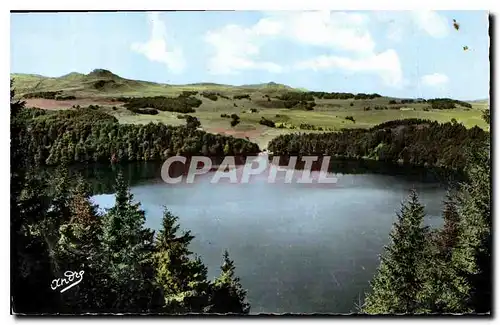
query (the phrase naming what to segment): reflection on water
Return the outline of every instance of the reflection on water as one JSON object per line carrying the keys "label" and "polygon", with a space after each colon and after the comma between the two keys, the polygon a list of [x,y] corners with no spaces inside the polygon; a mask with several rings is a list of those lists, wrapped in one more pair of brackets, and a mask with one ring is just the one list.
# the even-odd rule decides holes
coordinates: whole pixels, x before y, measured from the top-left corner
{"label": "reflection on water", "polygon": [[346,313],[354,310],[354,304],[361,300],[378,265],[378,257],[388,240],[388,235],[401,203],[411,188],[416,188],[428,214],[425,222],[433,227],[441,224],[440,212],[445,191],[444,185],[435,181],[434,175],[421,170],[414,170],[401,176],[401,170],[363,162],[335,162],[332,171],[338,178],[337,184],[268,183],[265,175],[252,176],[252,181],[247,184],[210,183],[214,172],[199,176],[194,184],[167,184],[161,180],[161,163],[132,164],[112,167],[92,166],[81,169],[89,180],[93,180],[95,193],[107,193],[94,196],[94,200],[102,209],[113,205],[112,187],[114,174],[121,169],[131,185],[135,200],[140,201],[147,216],[146,225],[154,229],[160,228],[163,206],[167,206],[172,212],[180,217],[181,228],[190,229],[195,236],[191,249],[201,256],[209,271],[209,278],[218,276],[222,251],[228,249],[252,305],[252,313],[265,312],[282,313],[286,312],[305,313],[321,312]]}
{"label": "reflection on water", "polygon": [[[399,180],[420,183],[439,183],[451,185],[462,179],[462,175],[450,173],[436,168],[428,169],[421,167],[404,166],[367,160],[356,160],[332,159],[327,170],[333,176],[340,178],[344,175],[355,175],[364,174],[389,176],[386,180],[395,177]],[[140,162],[114,165],[108,164],[84,164],[72,166],[70,172],[83,175],[90,183],[94,194],[112,193],[116,175],[120,171],[130,186],[134,186],[146,183],[157,182],[162,182],[162,171],[163,161],[155,162]],[[189,169],[190,159],[185,164],[175,163],[169,168],[171,177],[186,175]],[[317,184],[317,173],[321,167],[323,158],[319,157],[318,161],[313,163],[311,176],[315,178],[315,187],[321,187],[326,184]],[[296,183],[301,176],[304,164],[299,157],[296,165],[292,182]],[[236,167],[240,178],[245,161],[244,157],[235,157]],[[212,170],[216,170],[223,161],[224,157],[212,157]],[[276,177],[277,185],[285,183],[285,172],[277,172]],[[266,171],[259,175],[252,175],[250,179],[252,181],[257,178],[266,179],[270,173]],[[289,163],[289,157],[280,157],[279,167],[286,167]],[[46,167],[42,172],[50,174],[54,173],[55,169]],[[312,184],[298,184],[303,188],[308,188]],[[228,183],[227,179],[221,179],[221,183]],[[196,176],[195,181],[205,178]],[[272,157],[269,157],[269,164],[272,165]],[[256,159],[249,156],[249,160]]]}

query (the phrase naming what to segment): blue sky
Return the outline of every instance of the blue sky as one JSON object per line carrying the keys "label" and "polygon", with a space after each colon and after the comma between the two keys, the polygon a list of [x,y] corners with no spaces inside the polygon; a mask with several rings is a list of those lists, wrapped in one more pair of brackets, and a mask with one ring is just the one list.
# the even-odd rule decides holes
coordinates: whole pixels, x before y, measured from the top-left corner
{"label": "blue sky", "polygon": [[[62,13],[11,14],[11,73],[31,73],[49,76],[60,76],[73,71],[87,73],[96,68],[106,69],[127,78],[175,84],[210,82],[239,85],[273,81],[312,90],[377,93],[400,97],[451,97],[461,99],[483,99],[489,96],[489,44],[487,11],[420,11],[416,12],[376,11],[260,12],[256,11],[214,12],[176,12]],[[461,25],[457,32],[453,27],[453,18]],[[469,46],[465,52],[462,46]]]}

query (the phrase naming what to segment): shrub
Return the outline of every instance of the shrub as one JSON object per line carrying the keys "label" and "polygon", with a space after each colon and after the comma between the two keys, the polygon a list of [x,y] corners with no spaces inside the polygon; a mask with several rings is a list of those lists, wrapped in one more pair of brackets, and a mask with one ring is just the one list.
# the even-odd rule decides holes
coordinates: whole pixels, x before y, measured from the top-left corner
{"label": "shrub", "polygon": [[55,98],[55,100],[75,100],[76,98],[75,96],[71,95],[56,95]]}
{"label": "shrub", "polygon": [[209,92],[203,92],[200,94],[204,97],[209,99],[213,101],[217,101],[218,98],[217,93]]}
{"label": "shrub", "polygon": [[309,92],[289,92],[282,94],[276,98],[286,101],[298,101],[296,102],[305,101],[314,101],[314,99],[313,95]]}
{"label": "shrub", "polygon": [[354,124],[355,122],[355,118],[354,120],[353,116],[346,116],[345,119],[347,120],[351,120]]}
{"label": "shrub", "polygon": [[181,97],[188,97],[193,96],[199,93],[197,92],[199,91],[182,91],[182,93],[178,96]]}
{"label": "shrub", "polygon": [[265,118],[266,117],[261,117],[261,121],[260,119],[259,124],[264,125],[270,127],[275,127],[275,122],[272,121]]}
{"label": "shrub", "polygon": [[240,118],[236,113],[235,115],[234,113],[230,115],[231,119],[232,119],[230,123],[232,127],[236,126],[239,122],[240,124]]}
{"label": "shrub", "polygon": [[[156,109],[152,108],[126,108],[130,111],[139,114],[153,115],[157,115],[158,113],[158,111]],[[114,110],[116,110],[116,107],[114,107]]]}
{"label": "shrub", "polygon": [[235,95],[234,94],[233,99],[237,100],[235,99],[245,99],[245,98],[249,100],[251,100],[251,98],[249,94],[243,94],[239,95]]}
{"label": "shrub", "polygon": [[201,124],[198,118],[194,117],[190,115],[187,115],[185,116],[186,120],[186,126],[189,128],[197,128],[201,126]]}

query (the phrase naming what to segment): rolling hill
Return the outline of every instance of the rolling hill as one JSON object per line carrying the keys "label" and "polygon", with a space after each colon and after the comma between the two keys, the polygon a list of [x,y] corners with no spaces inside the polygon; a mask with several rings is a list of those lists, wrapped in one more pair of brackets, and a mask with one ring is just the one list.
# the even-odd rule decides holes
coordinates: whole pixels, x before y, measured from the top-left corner
{"label": "rolling hill", "polygon": [[[401,99],[381,96],[377,97],[364,96],[344,98],[324,97],[320,94],[272,82],[237,86],[212,83],[198,83],[182,85],[163,84],[145,81],[127,79],[103,69],[96,69],[87,74],[72,72],[57,78],[31,74],[11,74],[17,98],[26,98],[27,106],[49,109],[71,109],[92,105],[98,105],[98,109],[117,117],[121,123],[139,123],[160,122],[172,125],[180,125],[186,122],[176,111],[160,110],[154,115],[139,113],[126,108],[123,97],[176,97],[188,91],[192,99],[201,103],[195,108],[195,112],[189,114],[198,118],[203,129],[209,132],[233,135],[237,137],[246,137],[265,148],[270,140],[280,134],[298,132],[317,132],[332,131],[348,128],[368,128],[381,123],[396,119],[415,118],[434,120],[441,122],[457,121],[468,127],[479,126],[488,130],[489,126],[481,118],[482,110],[489,107],[487,101],[471,101],[465,107],[459,103],[452,109],[434,109],[430,103],[422,100]],[[290,93],[309,95],[305,101],[285,100],[282,96]],[[230,125],[232,113],[238,115],[239,122],[235,126]],[[28,98],[30,94],[46,92],[43,99],[39,95]]]}
{"label": "rolling hill", "polygon": [[69,95],[82,98],[91,97],[142,96],[174,96],[179,94],[183,91],[216,91],[234,94],[241,93],[248,91],[258,91],[269,94],[274,94],[283,91],[290,91],[295,89],[289,86],[272,82],[259,84],[236,86],[212,83],[198,83],[182,85],[174,85],[127,79],[119,76],[108,70],[100,69],[96,69],[87,74],[72,72],[60,77],[48,77],[32,74],[11,74],[11,77],[14,81],[16,91],[19,96],[34,92],[61,91],[65,95]]}

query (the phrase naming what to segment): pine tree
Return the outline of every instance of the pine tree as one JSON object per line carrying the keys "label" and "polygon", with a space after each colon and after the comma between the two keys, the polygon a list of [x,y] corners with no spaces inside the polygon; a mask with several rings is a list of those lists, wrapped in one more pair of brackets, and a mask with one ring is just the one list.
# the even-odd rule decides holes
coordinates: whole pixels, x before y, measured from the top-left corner
{"label": "pine tree", "polygon": [[53,261],[53,266],[56,273],[60,276],[62,271],[60,269],[59,262],[56,257],[57,253],[57,243],[59,240],[60,235],[59,230],[60,226],[69,222],[71,218],[70,203],[72,199],[71,186],[72,183],[70,179],[68,167],[65,165],[61,165],[57,167],[51,186],[55,187],[51,196],[51,202],[50,207],[45,217],[39,222],[37,227],[40,231],[47,244],[49,251],[49,253]]}
{"label": "pine tree", "polygon": [[106,271],[106,267],[103,263],[102,257],[101,244],[99,239],[102,230],[100,217],[97,212],[97,206],[90,201],[90,195],[88,184],[80,177],[69,204],[71,216],[70,221],[60,227],[60,237],[58,245],[58,259],[63,266],[63,271],[84,272],[84,280],[76,287],[70,291],[65,292],[63,296],[66,305],[73,313],[78,312],[94,312],[101,311],[104,304],[103,300],[106,294],[106,285],[108,278]]}
{"label": "pine tree", "polygon": [[461,295],[460,299],[463,303],[463,310],[479,313],[486,313],[491,312],[491,269],[492,265],[491,250],[491,185],[489,143],[484,148],[480,148],[471,155],[468,171],[468,182],[462,185],[458,196],[460,220],[459,227],[459,235],[457,247],[452,253],[452,262],[458,270],[457,278],[462,278],[462,284],[459,288]]}
{"label": "pine tree", "polygon": [[454,249],[456,249],[459,235],[459,223],[460,219],[455,196],[448,193],[444,204],[443,215],[444,223],[442,229],[436,230],[429,234],[428,241],[428,257],[425,261],[424,285],[420,297],[420,311],[427,313],[458,313],[465,312],[460,296],[460,292],[459,288],[464,286],[464,280],[457,276],[457,270],[451,258]]}
{"label": "pine tree", "polygon": [[12,100],[15,94],[11,81],[10,130],[11,134],[10,163],[10,190],[11,278],[12,308],[15,313],[30,313],[53,312],[57,311],[59,296],[56,292],[52,291],[48,285],[53,278],[51,263],[44,240],[32,228],[45,216],[49,205],[49,200],[44,193],[44,184],[36,176],[36,172],[29,173],[35,169],[30,159],[25,138],[26,126],[21,116],[24,108],[24,102]]}
{"label": "pine tree", "polygon": [[227,314],[225,313],[248,314],[250,310],[250,306],[246,299],[246,290],[243,289],[240,283],[240,279],[235,276],[235,269],[234,262],[230,259],[227,251],[225,251],[223,257],[223,263],[221,267],[221,274],[213,283],[211,287],[210,307],[209,312],[214,313]]}
{"label": "pine tree", "polygon": [[207,280],[207,270],[199,258],[191,258],[192,252],[187,248],[193,238],[189,230],[179,235],[178,232],[180,227],[177,223],[178,218],[165,209],[162,221],[162,226],[155,241],[155,246],[156,252],[154,257],[156,268],[156,281],[162,290],[164,299],[164,306],[163,311],[167,313],[200,313],[205,311],[205,308],[208,304],[208,296],[209,284]]}
{"label": "pine tree", "polygon": [[457,244],[459,233],[459,226],[460,218],[456,201],[456,197],[449,193],[444,203],[443,216],[443,227],[438,236],[439,243],[439,247],[444,258],[447,262],[451,259],[451,255],[453,250]]}
{"label": "pine tree", "polygon": [[416,192],[412,190],[406,203],[402,207],[390,236],[391,241],[385,248],[385,253],[381,257],[381,261],[378,271],[371,284],[373,292],[367,295],[363,309],[364,312],[371,314],[410,313],[419,312],[422,288],[424,283],[424,270],[428,249],[425,241],[428,233],[428,227],[422,225],[425,216],[424,208],[420,203]]}
{"label": "pine tree", "polygon": [[116,181],[115,205],[103,216],[103,228],[101,237],[104,263],[107,267],[107,273],[110,279],[109,284],[110,291],[107,299],[106,310],[110,312],[148,312],[155,308],[154,303],[154,271],[152,263],[153,243],[154,232],[144,227],[145,218],[144,211],[140,210],[139,203],[133,203],[133,197],[120,172]]}

